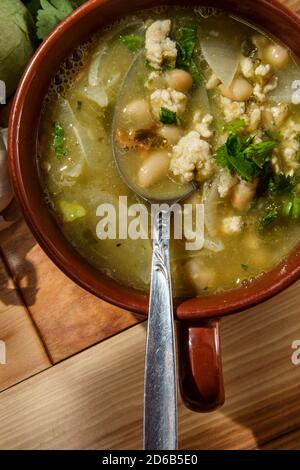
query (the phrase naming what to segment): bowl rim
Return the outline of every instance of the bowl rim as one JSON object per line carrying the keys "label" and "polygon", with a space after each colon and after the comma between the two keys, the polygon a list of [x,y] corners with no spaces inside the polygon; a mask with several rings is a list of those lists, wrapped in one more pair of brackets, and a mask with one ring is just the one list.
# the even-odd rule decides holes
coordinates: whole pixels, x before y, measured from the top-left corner
{"label": "bowl rim", "polygon": [[[70,30],[85,17],[105,5],[114,3],[114,0],[92,0],[84,4],[59,24],[56,28],[40,46],[33,56],[24,73],[15,95],[10,116],[8,140],[9,168],[14,191],[26,221],[38,242],[49,257],[63,272],[77,284],[98,297],[116,306],[142,314],[147,314],[148,304],[148,295],[134,289],[124,286],[102,274],[90,265],[71,247],[68,253],[53,245],[50,234],[46,234],[39,224],[40,214],[34,212],[20,165],[20,160],[22,156],[22,145],[20,137],[20,132],[25,104],[25,98],[31,86],[33,78],[39,73],[39,69],[47,58],[48,52],[59,43]],[[300,243],[283,262],[248,286],[230,290],[222,293],[185,299],[174,299],[174,307],[178,318],[189,320],[218,317],[241,311],[258,304],[272,297],[286,288],[300,278]],[[266,5],[282,18],[288,18],[300,35],[300,18],[284,5],[277,0],[255,0],[256,4]],[[191,3],[204,5],[211,2],[196,1]],[[179,0],[172,3],[177,4],[183,3]],[[56,223],[53,218],[52,222],[53,228]],[[36,166],[36,155],[33,159]],[[249,0],[253,7],[254,2]],[[49,218],[53,216],[49,213]]]}

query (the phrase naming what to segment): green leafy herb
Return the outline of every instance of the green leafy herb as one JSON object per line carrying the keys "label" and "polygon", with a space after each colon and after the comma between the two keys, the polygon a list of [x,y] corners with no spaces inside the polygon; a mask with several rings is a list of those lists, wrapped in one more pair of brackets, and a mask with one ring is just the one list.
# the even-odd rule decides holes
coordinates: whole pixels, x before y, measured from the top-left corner
{"label": "green leafy herb", "polygon": [[293,219],[298,219],[300,216],[300,197],[296,196],[294,196],[284,202],[283,205],[282,209],[282,213],[285,217],[289,217]]}
{"label": "green leafy herb", "polygon": [[269,181],[268,188],[270,193],[274,195],[287,193],[291,193],[294,191],[296,184],[296,179],[294,176],[286,175],[282,173],[280,174],[276,174],[271,177]]}
{"label": "green leafy herb", "polygon": [[55,28],[57,24],[61,21],[73,11],[72,3],[68,0],[40,0],[41,7],[37,13],[37,20],[36,24],[37,28],[37,36],[39,39],[43,39]]}
{"label": "green leafy herb", "polygon": [[280,217],[280,213],[277,205],[273,204],[267,208],[264,214],[261,218],[258,223],[258,232],[262,232],[270,225]]}
{"label": "green leafy herb", "polygon": [[251,161],[246,158],[243,152],[243,144],[240,135],[230,134],[225,144],[218,148],[215,157],[217,164],[220,166],[228,168],[232,172],[237,172],[241,177],[247,181],[252,181],[257,173],[257,167],[255,163]]}
{"label": "green leafy herb", "polygon": [[193,25],[189,26],[185,26],[179,29],[178,34],[178,43],[177,41],[179,51],[178,58],[178,65],[186,67],[190,67],[196,43],[197,37],[197,27]]}
{"label": "green leafy herb", "polygon": [[203,81],[203,77],[200,71],[200,67],[197,65],[195,60],[193,58],[191,61],[190,67],[189,65],[188,70],[191,75],[193,79],[194,84],[197,86],[201,85]]}
{"label": "green leafy herb", "polygon": [[255,58],[258,51],[257,47],[255,45],[250,38],[248,38],[242,42],[241,49],[242,53],[245,57],[254,58]]}
{"label": "green leafy herb", "polygon": [[270,158],[272,150],[276,147],[277,143],[276,141],[270,141],[264,141],[256,144],[252,144],[244,150],[245,155],[249,158],[253,160],[259,168],[263,168],[263,167],[266,162]]}
{"label": "green leafy herb", "polygon": [[225,144],[218,148],[215,157],[217,164],[223,167],[228,168],[231,172],[235,172],[245,180],[250,182],[262,172],[265,164],[269,159],[272,149],[276,146],[276,142],[268,141],[257,144],[252,143],[253,139],[251,136],[243,137],[235,133],[230,133],[230,134]]}
{"label": "green leafy herb", "polygon": [[160,121],[164,124],[178,124],[178,118],[176,112],[172,111],[167,108],[162,107],[160,111],[159,117]]}
{"label": "green leafy herb", "polygon": [[57,122],[53,122],[53,147],[55,151],[57,158],[60,159],[68,154],[68,151],[65,146],[65,134],[64,130],[61,125]]}
{"label": "green leafy herb", "polygon": [[247,271],[249,267],[248,264],[241,264],[241,268],[245,271]]}
{"label": "green leafy herb", "polygon": [[235,119],[221,126],[220,131],[223,135],[225,132],[234,133],[234,134],[236,133],[242,128],[245,126],[245,120],[243,119]]}
{"label": "green leafy herb", "polygon": [[177,67],[185,69],[190,73],[194,81],[197,86],[202,83],[202,75],[199,67],[195,60],[194,56],[194,52],[196,44],[197,38],[197,26],[193,25],[188,25],[180,28],[177,34],[177,45],[178,49],[177,62]]}
{"label": "green leafy herb", "polygon": [[121,41],[129,50],[134,51],[135,51],[143,47],[144,42],[144,38],[141,36],[133,34],[129,34],[129,35],[120,36],[120,39]]}

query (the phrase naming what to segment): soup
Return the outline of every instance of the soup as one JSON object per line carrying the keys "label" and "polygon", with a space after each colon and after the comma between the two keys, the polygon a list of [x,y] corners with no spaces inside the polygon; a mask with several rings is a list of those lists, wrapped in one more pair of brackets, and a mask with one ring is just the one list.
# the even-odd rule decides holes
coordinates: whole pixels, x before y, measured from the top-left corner
{"label": "soup", "polygon": [[144,291],[149,289],[152,250],[151,237],[133,239],[122,236],[100,240],[96,232],[99,221],[98,206],[108,203],[119,212],[119,196],[126,196],[128,206],[141,201],[120,177],[114,157],[115,152],[127,180],[133,188],[156,199],[167,200],[195,185],[197,190],[185,201],[196,211],[199,204],[204,206],[205,245],[199,250],[186,250],[186,240],[171,239],[171,270],[175,296],[203,295],[249,284],[282,261],[298,243],[300,230],[300,113],[297,80],[300,76],[298,63],[294,55],[274,38],[237,18],[212,9],[161,8],[142,12],[119,21],[92,38],[67,59],[52,82],[44,106],[40,124],[38,160],[41,181],[46,199],[64,234],[79,253],[102,272],[122,283]]}

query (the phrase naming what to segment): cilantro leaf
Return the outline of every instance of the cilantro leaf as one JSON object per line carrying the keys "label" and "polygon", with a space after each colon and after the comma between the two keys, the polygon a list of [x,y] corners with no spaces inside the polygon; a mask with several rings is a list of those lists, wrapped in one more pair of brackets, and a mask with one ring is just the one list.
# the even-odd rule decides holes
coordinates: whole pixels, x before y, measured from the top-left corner
{"label": "cilantro leaf", "polygon": [[228,145],[224,144],[218,148],[215,155],[215,159],[218,165],[224,168],[227,168],[233,171],[233,169],[230,164],[229,159],[228,153],[227,146]]}
{"label": "cilantro leaf", "polygon": [[164,124],[178,124],[178,118],[176,112],[172,111],[167,108],[162,107],[160,111],[159,117],[160,121]]}
{"label": "cilantro leaf", "polygon": [[256,144],[252,144],[248,147],[246,148],[244,152],[248,158],[252,159],[256,164],[259,168],[263,168],[264,165],[269,158],[270,158],[272,150],[276,147],[277,143],[278,142],[274,141],[268,140],[270,141],[264,141]]}
{"label": "cilantro leaf", "polygon": [[236,119],[232,121],[231,121],[223,126],[221,132],[223,133],[227,132],[232,133],[238,133],[236,132],[245,126],[245,120],[243,119]]}
{"label": "cilantro leaf", "polygon": [[197,27],[193,25],[185,26],[179,29],[178,34],[178,43],[177,41],[179,51],[178,58],[178,65],[186,67],[190,67],[196,43],[197,35]]}
{"label": "cilantro leaf", "polygon": [[[236,133],[230,133],[225,144],[218,148],[215,157],[216,161],[218,165],[228,168],[231,172],[235,172],[243,179],[247,181],[252,181],[263,172],[265,164],[268,160],[273,149],[278,144],[274,141],[267,141],[257,144],[253,144],[253,137],[249,136],[243,137]],[[241,122],[236,124],[241,126]]]}
{"label": "cilantro leaf", "polygon": [[296,179],[294,176],[286,175],[282,173],[278,174],[276,174],[271,177],[269,181],[268,187],[269,191],[271,194],[275,194],[292,193],[295,188],[296,184]]}
{"label": "cilantro leaf", "polygon": [[197,39],[197,26],[193,25],[189,25],[183,27],[178,30],[177,37],[177,46],[178,50],[177,61],[176,65],[180,68],[186,69],[191,75],[195,84],[198,86],[202,83],[202,76],[199,65],[196,62],[194,56],[193,58]]}
{"label": "cilantro leaf", "polygon": [[258,223],[258,229],[259,233],[264,231],[266,227],[270,225],[280,217],[280,214],[277,205],[273,204],[267,208],[264,214],[261,218]]}
{"label": "cilantro leaf", "polygon": [[241,268],[245,271],[247,271],[249,267],[249,265],[247,264],[242,263],[241,266]]}
{"label": "cilantro leaf", "polygon": [[58,159],[60,159],[68,154],[68,151],[65,146],[65,134],[64,130],[61,125],[57,122],[53,122],[53,147],[55,152]]}
{"label": "cilantro leaf", "polygon": [[121,41],[129,50],[134,51],[135,51],[143,47],[144,42],[144,38],[141,36],[133,34],[129,34],[129,35],[120,36],[120,39]]}
{"label": "cilantro leaf", "polygon": [[239,174],[244,180],[248,181],[252,181],[258,173],[258,168],[256,164],[252,161],[247,159],[244,153],[245,142],[239,135],[235,134],[230,134],[227,140],[226,144],[222,145],[217,151],[215,157],[217,164],[223,167],[228,168],[231,172],[235,172]]}
{"label": "cilantro leaf", "polygon": [[293,196],[284,202],[282,209],[282,214],[287,217],[289,217],[293,219],[298,219],[300,216],[300,197],[296,196]]}
{"label": "cilantro leaf", "polygon": [[37,13],[37,20],[36,24],[37,28],[37,36],[39,39],[43,39],[55,28],[57,24],[61,21],[73,11],[72,3],[68,0],[40,0],[41,8]]}

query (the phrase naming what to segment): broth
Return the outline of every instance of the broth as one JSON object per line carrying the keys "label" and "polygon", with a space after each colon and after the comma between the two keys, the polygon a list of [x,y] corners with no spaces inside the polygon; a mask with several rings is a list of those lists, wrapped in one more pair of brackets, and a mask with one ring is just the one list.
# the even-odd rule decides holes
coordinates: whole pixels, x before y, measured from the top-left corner
{"label": "broth", "polygon": [[146,291],[149,287],[152,249],[150,239],[99,239],[95,233],[99,218],[96,213],[99,204],[110,203],[118,210],[119,196],[128,196],[128,205],[140,202],[120,177],[113,157],[112,138],[116,141],[122,167],[131,183],[141,190],[147,189],[154,198],[167,198],[195,182],[198,189],[186,202],[195,206],[203,202],[205,211],[205,245],[198,251],[186,251],[185,240],[171,240],[171,271],[175,295],[186,296],[211,293],[245,285],[275,267],[298,244],[300,228],[299,168],[300,154],[300,108],[291,87],[292,82],[300,76],[298,63],[294,55],[275,39],[238,19],[218,11],[203,9],[167,9],[148,10],[126,18],[95,36],[68,59],[54,79],[45,102],[40,125],[38,164],[46,199],[64,234],[81,255],[101,271],[124,284]]}

